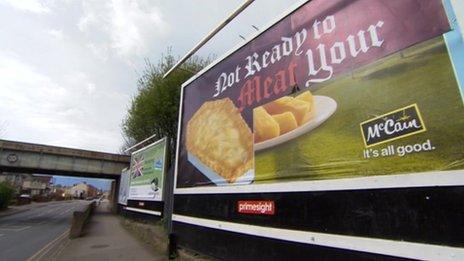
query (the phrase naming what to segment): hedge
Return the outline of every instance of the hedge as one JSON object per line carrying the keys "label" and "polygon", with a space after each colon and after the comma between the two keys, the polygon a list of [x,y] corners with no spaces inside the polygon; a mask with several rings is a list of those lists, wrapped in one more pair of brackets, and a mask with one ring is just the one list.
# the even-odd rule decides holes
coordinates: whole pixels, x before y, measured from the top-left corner
{"label": "hedge", "polygon": [[0,209],[2,209],[7,208],[9,203],[11,200],[13,196],[14,190],[8,184],[4,183],[0,183]]}

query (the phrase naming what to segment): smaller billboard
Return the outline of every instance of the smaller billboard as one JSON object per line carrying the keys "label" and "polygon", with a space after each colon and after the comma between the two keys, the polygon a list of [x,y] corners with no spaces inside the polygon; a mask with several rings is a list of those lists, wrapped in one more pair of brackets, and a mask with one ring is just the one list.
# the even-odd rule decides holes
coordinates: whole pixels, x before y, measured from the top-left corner
{"label": "smaller billboard", "polygon": [[130,180],[129,199],[134,200],[162,201],[165,166],[166,148],[166,137],[137,151],[132,153],[130,169]]}
{"label": "smaller billboard", "polygon": [[119,188],[118,201],[119,204],[127,205],[127,201],[129,194],[129,180],[130,182],[129,175],[129,169],[126,168],[122,170],[121,175]]}

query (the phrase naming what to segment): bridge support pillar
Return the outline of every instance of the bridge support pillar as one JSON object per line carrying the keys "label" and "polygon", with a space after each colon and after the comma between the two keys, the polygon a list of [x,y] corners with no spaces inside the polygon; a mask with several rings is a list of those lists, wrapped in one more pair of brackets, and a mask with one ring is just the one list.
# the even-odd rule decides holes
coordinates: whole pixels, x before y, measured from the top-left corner
{"label": "bridge support pillar", "polygon": [[111,181],[111,186],[109,195],[110,199],[110,208],[111,212],[115,214],[117,213],[118,203],[119,185],[119,179],[114,179],[116,180]]}

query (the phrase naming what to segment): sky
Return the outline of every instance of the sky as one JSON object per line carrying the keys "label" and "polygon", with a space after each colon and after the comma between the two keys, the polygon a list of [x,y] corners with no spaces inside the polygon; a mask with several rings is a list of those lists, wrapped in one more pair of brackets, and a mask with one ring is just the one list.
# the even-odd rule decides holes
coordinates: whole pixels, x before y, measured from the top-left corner
{"label": "sky", "polygon": [[[146,58],[155,64],[170,46],[175,57],[181,57],[230,13],[241,4],[244,0],[200,0],[196,1],[178,0],[171,1],[149,0],[94,0],[0,0],[0,139],[5,139],[116,153],[122,145],[121,123],[137,90],[137,80],[144,69]],[[247,37],[256,32],[252,25],[262,28],[300,0],[257,0],[198,52],[199,56],[221,55],[243,41],[239,36]]]}
{"label": "sky", "polygon": [[88,184],[92,185],[97,188],[99,189],[108,190],[110,189],[111,182],[110,180],[102,179],[86,178],[74,177],[58,176],[54,176],[53,183],[56,185],[61,184],[59,185],[66,186],[72,186],[81,182],[84,181]]}

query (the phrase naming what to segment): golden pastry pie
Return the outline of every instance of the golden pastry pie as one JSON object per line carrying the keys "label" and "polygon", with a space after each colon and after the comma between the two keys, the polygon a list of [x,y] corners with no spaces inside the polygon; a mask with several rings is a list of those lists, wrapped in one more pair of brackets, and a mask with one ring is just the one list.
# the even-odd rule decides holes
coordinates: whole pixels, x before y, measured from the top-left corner
{"label": "golden pastry pie", "polygon": [[253,116],[255,139],[255,143],[274,138],[291,131],[304,124],[313,118],[315,114],[314,99],[310,91],[306,91],[295,97],[289,96],[285,96],[259,107],[254,109]]}
{"label": "golden pastry pie", "polygon": [[233,103],[229,98],[225,98],[218,100],[205,102],[195,113],[188,123],[186,135],[186,142],[187,150],[196,157],[204,164],[221,176],[230,183],[234,183],[236,179],[244,174],[253,167],[253,135],[250,129]]}

